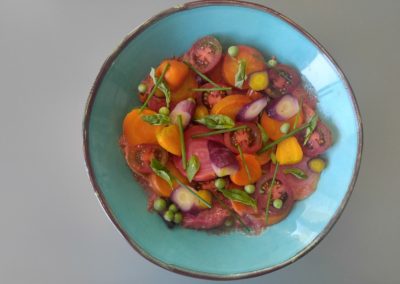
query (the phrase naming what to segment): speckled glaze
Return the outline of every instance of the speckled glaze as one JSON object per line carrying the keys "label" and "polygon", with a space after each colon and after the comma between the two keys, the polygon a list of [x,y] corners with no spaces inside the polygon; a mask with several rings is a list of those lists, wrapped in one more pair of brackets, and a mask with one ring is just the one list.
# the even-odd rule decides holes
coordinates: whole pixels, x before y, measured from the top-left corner
{"label": "speckled glaze", "polygon": [[[106,61],[101,69],[88,99],[83,126],[84,152],[88,173],[97,196],[109,217],[129,243],[143,256],[154,263],[168,270],[196,277],[215,279],[235,279],[256,276],[276,270],[297,260],[313,248],[330,230],[341,214],[352,192],[359,169],[362,149],[362,128],[360,114],[350,86],[342,72],[331,57],[319,43],[294,22],[270,8],[241,1],[198,1],[172,8],[152,18],[129,34]],[[125,162],[118,144],[123,118],[130,109],[139,104],[136,94],[136,88],[142,78],[164,58],[182,54],[196,39],[210,33],[218,37],[226,48],[231,44],[249,44],[262,51],[266,57],[274,55],[282,62],[296,66],[315,90],[319,101],[318,109],[334,132],[335,144],[326,154],[329,164],[322,175],[316,192],[304,201],[297,202],[291,214],[282,222],[268,229],[258,236],[248,236],[240,232],[222,235],[214,235],[204,232],[180,229],[168,230],[159,216],[147,212],[145,194],[133,177]]]}

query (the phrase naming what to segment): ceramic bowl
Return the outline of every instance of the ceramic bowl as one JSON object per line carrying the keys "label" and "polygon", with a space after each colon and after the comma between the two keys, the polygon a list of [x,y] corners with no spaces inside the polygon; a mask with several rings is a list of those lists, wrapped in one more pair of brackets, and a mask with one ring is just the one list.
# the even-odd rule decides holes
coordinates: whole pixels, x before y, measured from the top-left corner
{"label": "ceramic bowl", "polygon": [[[134,249],[149,260],[165,269],[197,277],[219,279],[234,279],[254,276],[270,272],[293,262],[309,252],[331,229],[343,210],[353,189],[360,163],[362,144],[362,131],[360,115],[352,90],[343,73],[325,49],[307,32],[285,16],[267,7],[238,1],[198,1],[172,8],[153,17],[129,34],[105,62],[99,73],[89,97],[83,125],[84,151],[88,173],[96,194],[110,219]],[[328,166],[321,176],[317,191],[305,200],[296,203],[293,210],[285,220],[256,236],[249,236],[239,231],[221,235],[210,234],[206,232],[178,228],[170,231],[158,215],[149,213],[146,209],[146,196],[127,166],[118,144],[123,118],[131,109],[139,104],[136,94],[137,85],[146,74],[163,59],[184,53],[196,39],[209,34],[217,36],[225,47],[239,43],[254,46],[267,57],[274,55],[283,63],[294,65],[315,90],[319,101],[319,110],[322,116],[333,129],[335,140],[333,147],[327,152]]]}

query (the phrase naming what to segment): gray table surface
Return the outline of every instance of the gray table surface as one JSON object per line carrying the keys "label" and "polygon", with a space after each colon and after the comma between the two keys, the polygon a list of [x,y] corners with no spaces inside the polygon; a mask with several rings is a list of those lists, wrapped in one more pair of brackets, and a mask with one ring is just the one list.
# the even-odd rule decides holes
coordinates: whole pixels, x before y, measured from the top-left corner
{"label": "gray table surface", "polygon": [[[133,251],[107,218],[94,195],[85,171],[82,155],[81,121],[87,95],[98,71],[106,57],[129,31],[157,12],[183,1],[64,1],[54,0],[22,1],[0,0],[0,139],[0,283],[203,283],[207,281],[188,278],[164,270],[152,264]],[[253,2],[264,3],[288,16],[305,28],[323,44],[338,62],[351,82],[363,116],[365,144],[361,169],[354,193],[344,213],[332,231],[313,251],[297,262],[277,272],[253,279],[237,281],[243,283],[400,283],[399,264],[400,215],[398,207],[400,199],[399,104],[400,30],[400,1],[392,0],[370,1],[271,0]]]}

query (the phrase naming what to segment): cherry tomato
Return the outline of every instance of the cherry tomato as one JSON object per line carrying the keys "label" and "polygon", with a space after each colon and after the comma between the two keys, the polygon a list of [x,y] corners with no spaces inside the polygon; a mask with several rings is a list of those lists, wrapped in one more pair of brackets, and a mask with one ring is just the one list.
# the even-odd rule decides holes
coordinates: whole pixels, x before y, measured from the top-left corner
{"label": "cherry tomato", "polygon": [[202,73],[205,73],[210,71],[217,65],[221,58],[222,54],[222,47],[219,41],[215,37],[211,36],[205,36],[194,43],[194,44],[189,52],[189,62],[197,69]]}
{"label": "cherry tomato", "polygon": [[[201,92],[201,94],[199,97],[202,104],[207,107],[208,110],[211,110],[214,105],[216,104],[229,94],[231,93],[227,91],[203,91],[205,92]],[[203,85],[199,88],[209,89],[215,87],[210,83],[208,83]]]}
{"label": "cherry tomato", "polygon": [[140,144],[133,146],[126,149],[125,157],[130,168],[135,172],[146,174],[152,173],[152,168],[151,170],[150,164],[153,159],[157,159],[164,165],[168,160],[168,153],[163,149],[159,146],[155,144]]}
{"label": "cherry tomato", "polygon": [[[271,200],[270,198],[268,222],[269,225],[277,223],[284,219],[289,213],[293,206],[294,202],[294,198],[293,191],[280,179],[276,179],[273,188],[272,186]],[[269,172],[257,182],[256,189],[254,196],[257,202],[257,206],[260,213],[265,212],[267,205],[268,197],[268,193],[272,179],[272,175],[271,171]],[[274,207],[274,200],[281,200],[281,207],[279,208]]]}
{"label": "cherry tomato", "polygon": [[269,69],[269,75],[272,88],[276,91],[282,95],[292,92],[299,84],[301,80],[299,75],[297,71],[293,68],[287,65],[282,64],[278,64],[276,67]]}
{"label": "cherry tomato", "polygon": [[311,135],[308,141],[303,147],[303,151],[306,156],[311,157],[315,157],[323,153],[331,146],[333,141],[332,134],[329,128],[321,121],[319,121],[316,128],[312,134]]}
{"label": "cherry tomato", "polygon": [[255,123],[237,123],[236,126],[246,125],[248,127],[243,129],[235,131],[229,132],[224,133],[224,144],[233,152],[237,154],[239,153],[237,146],[239,145],[243,152],[244,153],[255,153],[260,149],[262,145],[262,141],[261,134],[259,129]]}

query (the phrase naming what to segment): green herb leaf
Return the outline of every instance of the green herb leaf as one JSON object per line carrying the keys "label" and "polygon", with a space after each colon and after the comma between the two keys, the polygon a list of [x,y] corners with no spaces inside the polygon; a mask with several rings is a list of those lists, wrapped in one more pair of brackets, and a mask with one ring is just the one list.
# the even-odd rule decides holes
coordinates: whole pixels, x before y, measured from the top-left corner
{"label": "green herb leaf", "polygon": [[274,172],[272,180],[267,192],[268,197],[267,198],[267,202],[265,211],[266,213],[266,224],[268,224],[269,212],[270,202],[271,204],[272,188],[274,187],[276,180],[277,173],[279,168],[279,163],[276,163]]}
{"label": "green herb leaf", "polygon": [[265,146],[269,139],[269,137],[265,130],[260,123],[257,123],[257,125],[261,133],[262,143],[263,146]]}
{"label": "green herb leaf", "polygon": [[218,114],[216,115],[208,115],[200,119],[199,119],[195,121],[206,126],[210,129],[229,129],[234,127],[235,123],[231,118],[225,115]]}
{"label": "green herb leaf", "polygon": [[243,204],[251,206],[253,208],[257,208],[256,202],[254,198],[250,197],[245,191],[238,189],[218,189],[225,197],[231,200],[239,202]]}
{"label": "green herb leaf", "polygon": [[307,127],[304,141],[303,145],[306,145],[311,136],[311,135],[314,131],[317,125],[318,121],[318,115],[315,114],[310,120]]}
{"label": "green herb leaf", "polygon": [[[166,105],[168,109],[170,104],[171,98],[171,94],[170,90],[166,85],[164,81],[160,81],[160,82],[157,87],[158,89],[162,91],[164,95],[166,100]],[[151,67],[150,76],[156,86],[156,82],[157,84],[158,79],[155,74],[155,69]]]}
{"label": "green herb leaf", "polygon": [[291,174],[297,178],[300,179],[307,179],[308,177],[306,173],[302,170],[298,168],[288,168],[283,171],[285,175],[286,174]]}
{"label": "green herb leaf", "polygon": [[189,160],[188,163],[186,171],[188,180],[191,182],[194,176],[195,176],[198,171],[200,167],[200,162],[197,156],[196,155],[192,155]]}
{"label": "green herb leaf", "polygon": [[169,170],[156,159],[153,159],[151,162],[150,166],[154,173],[163,179],[172,187],[174,177],[170,174]]}
{"label": "green herb leaf", "polygon": [[244,82],[247,78],[247,76],[245,72],[246,68],[246,61],[244,60],[239,60],[239,64],[237,72],[235,75],[235,87],[240,88],[242,88]]}
{"label": "green herb leaf", "polygon": [[140,118],[146,122],[152,125],[167,125],[170,123],[170,119],[169,116],[162,114],[156,114],[152,115],[144,115]]}
{"label": "green herb leaf", "polygon": [[231,87],[218,87],[213,88],[196,88],[190,89],[193,91],[200,92],[204,92],[221,91],[228,91],[232,89]]}

